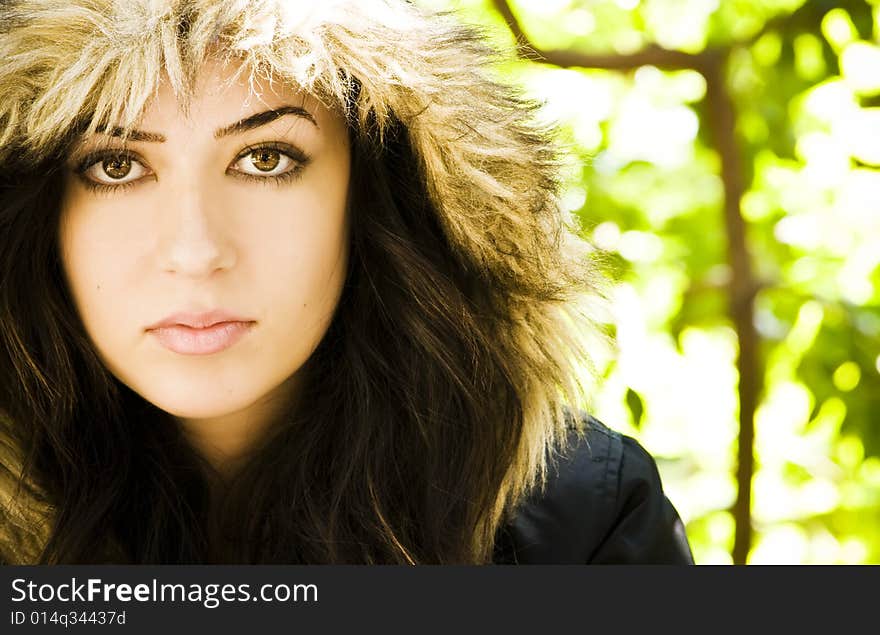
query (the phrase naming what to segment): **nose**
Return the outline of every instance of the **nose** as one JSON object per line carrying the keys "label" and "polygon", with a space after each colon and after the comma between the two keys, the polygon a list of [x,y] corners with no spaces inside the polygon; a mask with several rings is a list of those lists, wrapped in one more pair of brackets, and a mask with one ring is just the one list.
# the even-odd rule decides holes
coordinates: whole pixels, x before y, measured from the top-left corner
{"label": "nose", "polygon": [[162,268],[168,272],[195,278],[208,276],[216,271],[233,267],[237,259],[226,212],[222,202],[210,194],[210,187],[191,182],[180,187],[169,189],[167,198],[161,201],[158,215],[162,220],[160,256]]}

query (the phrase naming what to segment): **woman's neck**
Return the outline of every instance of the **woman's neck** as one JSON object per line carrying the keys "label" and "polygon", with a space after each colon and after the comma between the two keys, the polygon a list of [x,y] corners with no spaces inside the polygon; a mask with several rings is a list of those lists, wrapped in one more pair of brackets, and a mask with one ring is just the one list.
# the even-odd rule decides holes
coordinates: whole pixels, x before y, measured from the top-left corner
{"label": "woman's neck", "polygon": [[196,450],[204,457],[224,480],[230,477],[243,465],[251,451],[266,434],[270,426],[282,416],[293,404],[297,390],[298,383],[291,377],[276,389],[253,404],[242,410],[214,417],[202,418],[177,418],[185,436]]}

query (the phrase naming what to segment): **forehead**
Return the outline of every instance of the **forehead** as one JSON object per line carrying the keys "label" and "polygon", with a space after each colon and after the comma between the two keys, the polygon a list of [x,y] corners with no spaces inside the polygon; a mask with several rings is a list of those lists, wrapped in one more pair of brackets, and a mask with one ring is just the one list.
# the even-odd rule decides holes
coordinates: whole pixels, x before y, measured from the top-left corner
{"label": "forehead", "polygon": [[163,127],[182,125],[188,127],[229,123],[257,112],[291,105],[305,108],[314,114],[316,118],[325,119],[333,115],[316,97],[296,86],[267,74],[252,73],[243,63],[210,59],[203,64],[195,78],[191,96],[183,102],[176,95],[166,75],[161,77],[154,98],[147,103],[139,122],[140,128]]}

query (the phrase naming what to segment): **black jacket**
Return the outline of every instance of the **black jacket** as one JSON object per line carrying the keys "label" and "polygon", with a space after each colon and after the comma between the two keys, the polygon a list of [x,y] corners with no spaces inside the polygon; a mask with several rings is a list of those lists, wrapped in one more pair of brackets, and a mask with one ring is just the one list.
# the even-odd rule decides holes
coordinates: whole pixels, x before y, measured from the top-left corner
{"label": "black jacket", "polygon": [[534,495],[522,504],[512,520],[498,531],[493,561],[498,564],[694,564],[682,521],[676,510],[664,494],[655,461],[636,440],[609,429],[596,419],[587,415],[587,432],[585,437],[574,442],[569,452],[550,467],[547,486],[542,495]]}

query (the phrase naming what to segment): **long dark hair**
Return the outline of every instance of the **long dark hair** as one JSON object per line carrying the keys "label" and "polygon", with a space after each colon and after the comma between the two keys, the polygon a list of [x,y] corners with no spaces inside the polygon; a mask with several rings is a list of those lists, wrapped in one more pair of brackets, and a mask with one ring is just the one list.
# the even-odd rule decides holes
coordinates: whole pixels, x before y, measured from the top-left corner
{"label": "long dark hair", "polygon": [[219,497],[206,462],[193,451],[172,418],[120,383],[100,362],[77,316],[58,261],[57,230],[64,163],[60,151],[39,166],[3,165],[5,180],[0,191],[0,281],[0,399],[25,462],[25,472],[55,517],[39,563],[131,562],[136,563],[311,563],[315,562],[416,563],[482,562],[490,558],[494,526],[488,521],[503,481],[519,447],[522,408],[487,325],[502,329],[506,313],[476,272],[457,262],[439,227],[404,128],[399,122],[386,129],[383,141],[352,129],[351,213],[351,259],[344,289],[331,326],[302,371],[306,379],[298,409],[280,420]]}

